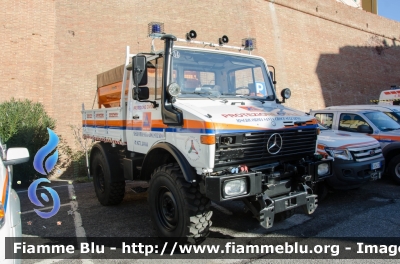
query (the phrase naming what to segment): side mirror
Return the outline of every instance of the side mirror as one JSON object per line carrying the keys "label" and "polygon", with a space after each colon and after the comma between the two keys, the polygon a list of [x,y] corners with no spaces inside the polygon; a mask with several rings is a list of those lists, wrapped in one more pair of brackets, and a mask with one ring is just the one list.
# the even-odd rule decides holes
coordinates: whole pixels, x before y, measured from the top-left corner
{"label": "side mirror", "polygon": [[29,153],[27,149],[28,148],[11,148],[7,150],[7,155],[6,160],[3,160],[3,164],[6,166],[10,165],[14,165],[26,162],[29,160]]}
{"label": "side mirror", "polygon": [[149,88],[147,87],[139,87],[138,90],[138,96],[139,100],[147,100],[149,97]]}
{"label": "side mirror", "polygon": [[367,125],[359,125],[357,128],[357,132],[371,134],[373,133],[372,128]]}
{"label": "side mirror", "polygon": [[148,80],[147,75],[146,61],[146,57],[143,55],[137,55],[132,58],[132,76],[134,83],[136,87],[144,85],[147,85]]}

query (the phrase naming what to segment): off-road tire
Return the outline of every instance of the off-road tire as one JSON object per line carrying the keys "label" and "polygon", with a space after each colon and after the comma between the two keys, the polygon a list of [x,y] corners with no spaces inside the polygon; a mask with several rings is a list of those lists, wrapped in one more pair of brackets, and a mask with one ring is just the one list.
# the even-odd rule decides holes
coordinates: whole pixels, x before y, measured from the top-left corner
{"label": "off-road tire", "polygon": [[119,163],[110,161],[108,162],[106,158],[101,151],[97,151],[94,156],[92,162],[92,167],[93,182],[97,198],[100,203],[105,206],[111,205],[115,205],[119,204],[123,200],[125,192],[125,180],[119,180],[113,179],[110,177],[118,177],[120,172],[119,167]]}
{"label": "off-road tire", "polygon": [[393,157],[390,161],[388,165],[388,172],[392,179],[398,184],[400,184],[400,155],[396,155],[398,156]]}
{"label": "off-road tire", "polygon": [[209,234],[209,229],[212,224],[211,220],[212,212],[210,209],[210,200],[200,193],[199,186],[197,183],[190,183],[185,180],[180,167],[176,163],[161,166],[155,169],[150,180],[148,192],[148,201],[151,213],[152,221],[160,237],[167,238],[173,238],[182,243],[188,242],[193,243],[201,243]]}

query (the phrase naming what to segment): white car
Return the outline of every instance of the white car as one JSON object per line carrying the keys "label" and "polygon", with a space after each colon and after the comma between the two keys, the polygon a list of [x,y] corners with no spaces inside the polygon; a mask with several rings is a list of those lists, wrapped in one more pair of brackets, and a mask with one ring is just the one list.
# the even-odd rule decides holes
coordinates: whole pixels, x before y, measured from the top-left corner
{"label": "white car", "polygon": [[323,155],[328,155],[334,158],[333,167],[334,171],[334,175],[326,179],[325,182],[331,189],[352,189],[357,188],[370,181],[380,179],[384,169],[385,162],[379,142],[374,138],[358,133],[346,132],[329,129],[321,125],[320,127],[321,131],[318,140],[317,152]]}
{"label": "white car", "polygon": [[29,161],[29,151],[25,148],[11,148],[6,151],[5,145],[0,144],[0,154],[1,158],[0,167],[0,242],[0,263],[20,263],[20,259],[5,259],[5,237],[22,237],[22,231],[20,211],[20,201],[18,195],[12,187],[12,165],[13,165]]}
{"label": "white car", "polygon": [[376,110],[384,113],[400,124],[400,105],[391,105],[387,104],[385,105],[377,104],[379,105],[373,104],[375,105],[352,105],[332,106],[325,108],[328,109],[355,109],[372,110]]}
{"label": "white car", "polygon": [[[360,109],[360,106],[332,106],[325,109],[317,110],[311,110],[310,114],[320,120],[324,121],[324,126],[330,129],[347,132],[353,132],[370,136],[379,141],[385,161],[386,167],[385,172],[391,176],[396,183],[400,184],[400,124],[383,112],[373,109]],[[371,170],[373,167],[371,164]]]}

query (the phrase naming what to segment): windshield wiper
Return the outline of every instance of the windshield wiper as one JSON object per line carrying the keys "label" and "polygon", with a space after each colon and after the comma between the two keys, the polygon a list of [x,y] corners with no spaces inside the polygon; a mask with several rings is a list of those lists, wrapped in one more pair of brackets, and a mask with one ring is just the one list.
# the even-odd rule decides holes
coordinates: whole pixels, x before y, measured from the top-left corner
{"label": "windshield wiper", "polygon": [[234,96],[238,95],[245,96],[243,94],[235,93],[221,93],[221,95],[233,95]]}

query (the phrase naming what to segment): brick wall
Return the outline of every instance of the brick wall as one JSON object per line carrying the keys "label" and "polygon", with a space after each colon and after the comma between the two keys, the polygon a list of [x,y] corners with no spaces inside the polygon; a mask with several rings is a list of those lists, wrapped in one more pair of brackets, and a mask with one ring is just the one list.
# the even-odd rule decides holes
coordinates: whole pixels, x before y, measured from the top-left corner
{"label": "brick wall", "polygon": [[54,55],[55,46],[54,39],[56,28],[55,24],[56,20],[55,13],[54,2],[46,0],[36,0],[38,1],[25,0],[12,1],[12,0],[1,1],[0,6],[2,13],[0,17],[0,37],[1,41],[0,56],[1,60],[0,67],[0,101],[7,100],[12,97],[19,99],[23,99],[27,98],[44,103],[45,107],[49,114],[54,114],[55,112],[52,106],[53,96],[53,90],[56,86],[53,83]]}
{"label": "brick wall", "polygon": [[[249,36],[257,38],[258,49],[252,53],[265,57],[268,63],[275,65],[278,91],[286,87],[291,88],[293,96],[286,105],[305,111],[335,104],[366,103],[371,99],[378,98],[380,90],[386,89],[393,84],[400,84],[400,64],[398,59],[400,54],[400,23],[345,5],[334,0],[250,0],[212,1],[172,0],[168,1],[150,0],[112,0],[108,1],[92,0],[36,0],[3,0],[0,4],[4,14],[0,19],[0,36],[2,40],[0,72],[1,100],[6,100],[13,96],[17,98],[28,98],[45,103],[46,110],[59,122],[56,132],[64,136],[72,146],[74,145],[71,131],[68,125],[80,125],[82,104],[91,109],[96,89],[96,75],[123,63],[127,44],[131,46],[132,53],[140,51],[150,51],[150,39],[146,38],[148,22],[161,21],[165,23],[165,31],[182,38],[191,29],[197,30],[199,40],[214,42],[225,33],[230,39],[229,45],[240,46],[242,38]],[[162,43],[156,41],[156,49],[162,49]]]}

